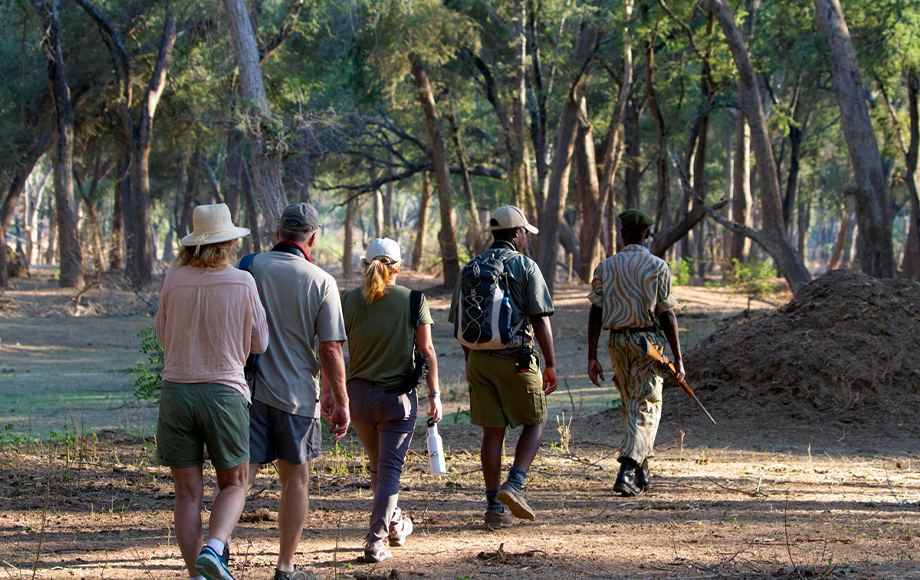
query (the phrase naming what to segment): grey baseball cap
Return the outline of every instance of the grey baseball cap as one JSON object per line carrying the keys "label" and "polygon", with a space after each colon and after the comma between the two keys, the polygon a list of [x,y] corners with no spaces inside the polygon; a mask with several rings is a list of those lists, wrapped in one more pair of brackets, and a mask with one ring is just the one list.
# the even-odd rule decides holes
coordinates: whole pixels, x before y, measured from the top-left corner
{"label": "grey baseball cap", "polygon": [[287,206],[283,211],[278,223],[286,228],[295,230],[299,229],[305,232],[311,232],[321,227],[317,210],[312,205],[305,203],[300,203]]}

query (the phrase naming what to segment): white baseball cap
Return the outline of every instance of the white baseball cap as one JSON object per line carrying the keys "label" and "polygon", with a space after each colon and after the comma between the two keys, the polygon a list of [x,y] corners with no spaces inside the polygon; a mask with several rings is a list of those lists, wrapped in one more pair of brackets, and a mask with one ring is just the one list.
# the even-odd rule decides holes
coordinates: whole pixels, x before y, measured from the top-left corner
{"label": "white baseball cap", "polygon": [[371,241],[366,250],[365,261],[369,263],[377,258],[384,257],[388,258],[392,262],[401,262],[401,254],[399,244],[394,240],[387,238],[376,238]]}
{"label": "white baseball cap", "polygon": [[510,205],[506,205],[497,209],[493,214],[490,223],[492,230],[499,230],[523,227],[529,232],[533,234],[538,234],[540,230],[530,224],[524,214],[519,208]]}

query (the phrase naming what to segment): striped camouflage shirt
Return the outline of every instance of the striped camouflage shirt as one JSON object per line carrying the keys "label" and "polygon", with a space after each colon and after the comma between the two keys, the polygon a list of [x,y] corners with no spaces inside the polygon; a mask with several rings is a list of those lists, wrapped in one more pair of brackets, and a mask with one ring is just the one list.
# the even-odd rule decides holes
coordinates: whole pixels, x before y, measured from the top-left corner
{"label": "striped camouflage shirt", "polygon": [[636,244],[630,244],[617,254],[604,260],[596,267],[591,284],[592,288],[587,297],[592,304],[602,309],[602,328],[607,330],[656,326],[656,315],[674,307],[677,302],[671,291],[671,274],[667,262],[651,254],[646,247]]}

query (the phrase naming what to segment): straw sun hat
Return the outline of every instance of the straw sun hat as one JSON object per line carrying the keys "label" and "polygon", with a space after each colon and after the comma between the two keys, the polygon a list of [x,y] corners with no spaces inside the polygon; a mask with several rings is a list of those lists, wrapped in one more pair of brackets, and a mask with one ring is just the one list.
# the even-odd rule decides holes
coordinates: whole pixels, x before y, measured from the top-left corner
{"label": "straw sun hat", "polygon": [[193,232],[180,240],[180,244],[184,246],[198,246],[223,242],[250,235],[250,229],[233,226],[229,209],[227,205],[223,203],[210,205],[202,205],[195,207],[193,215]]}

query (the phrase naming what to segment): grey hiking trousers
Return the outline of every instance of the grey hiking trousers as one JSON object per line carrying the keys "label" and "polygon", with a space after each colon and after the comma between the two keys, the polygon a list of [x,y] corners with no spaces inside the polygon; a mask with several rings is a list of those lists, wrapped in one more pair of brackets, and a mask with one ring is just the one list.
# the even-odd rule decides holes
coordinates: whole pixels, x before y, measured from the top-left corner
{"label": "grey hiking trousers", "polygon": [[350,379],[347,384],[351,422],[368,457],[372,489],[374,494],[370,519],[370,527],[366,538],[367,542],[376,542],[388,538],[389,526],[397,505],[400,478],[415,426],[418,402],[416,390],[404,395],[386,394],[385,388],[363,379]]}

